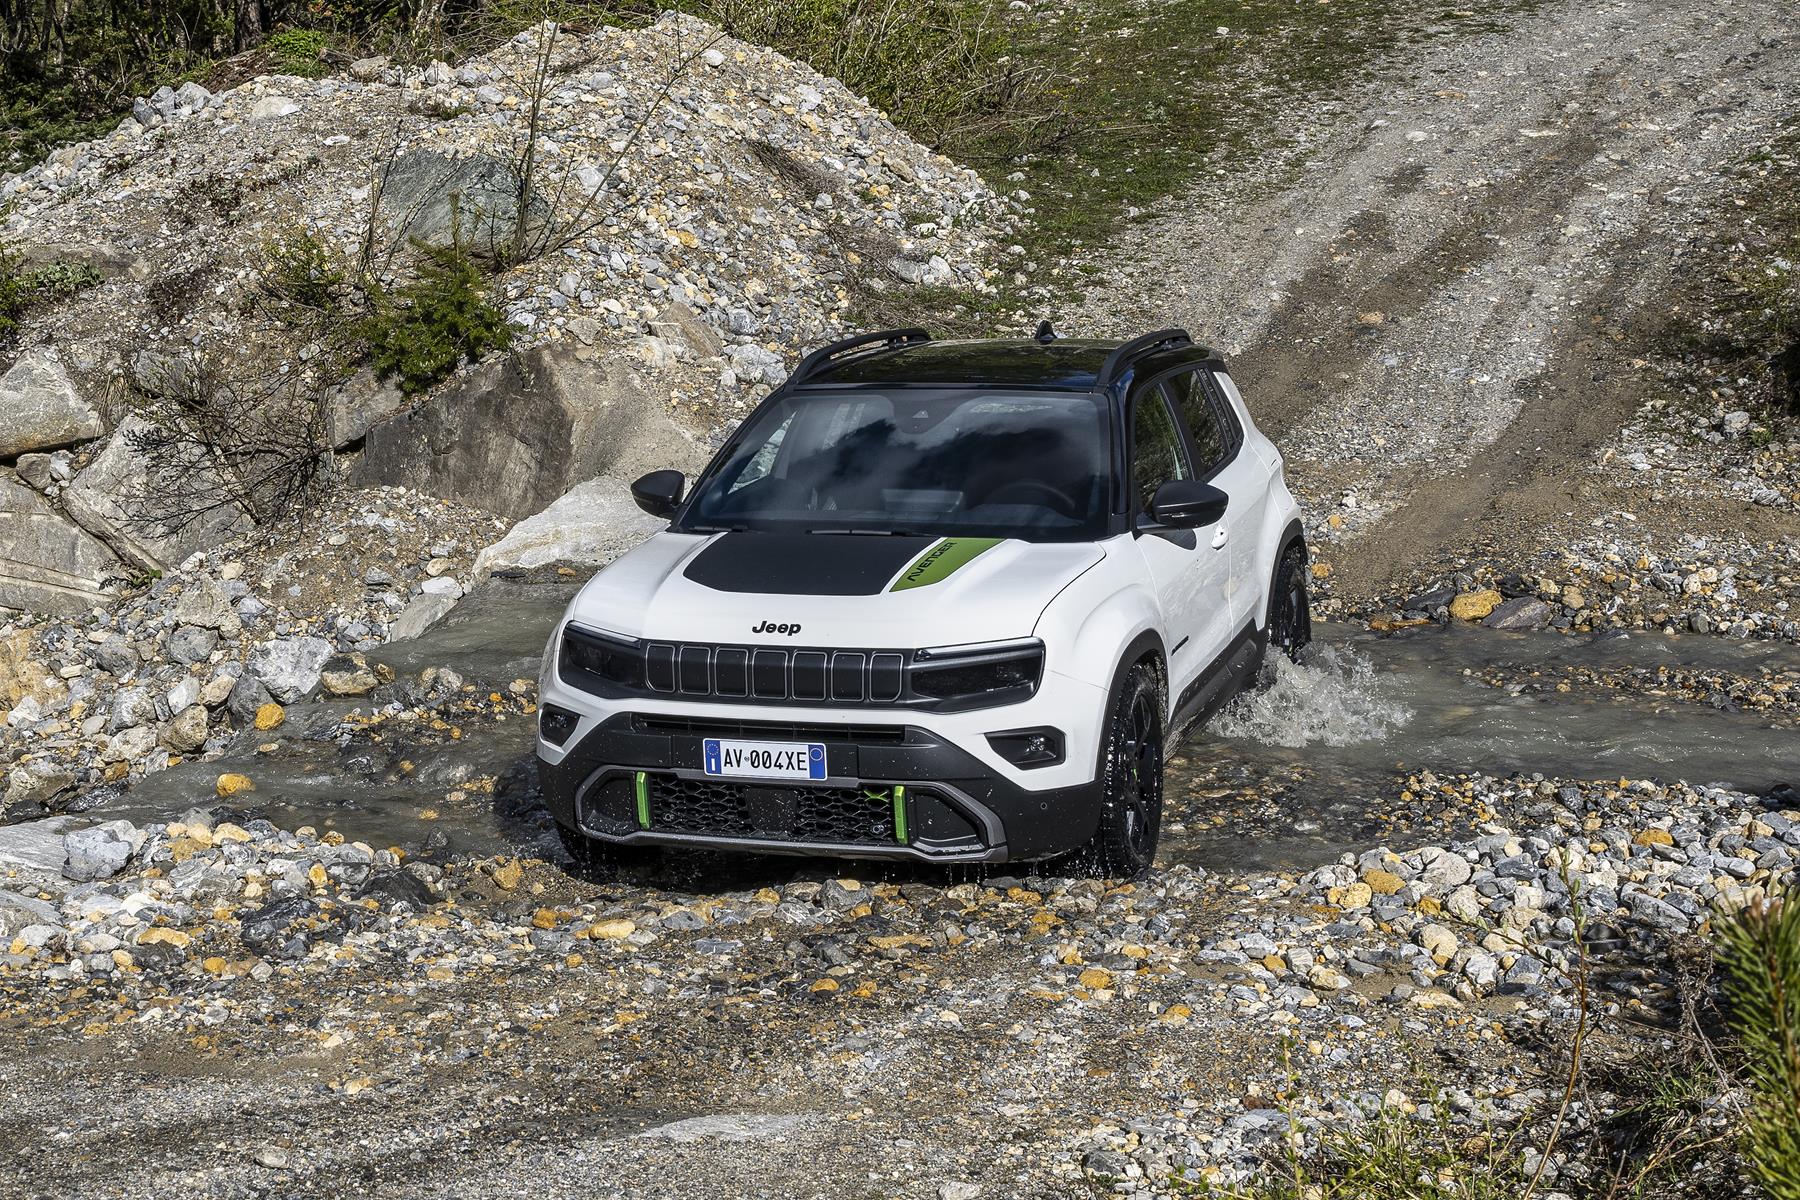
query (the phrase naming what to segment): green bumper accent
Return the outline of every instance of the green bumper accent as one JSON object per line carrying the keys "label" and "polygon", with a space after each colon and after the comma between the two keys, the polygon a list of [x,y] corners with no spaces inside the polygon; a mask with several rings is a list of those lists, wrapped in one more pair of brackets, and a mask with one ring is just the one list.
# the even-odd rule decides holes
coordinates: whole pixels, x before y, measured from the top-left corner
{"label": "green bumper accent", "polygon": [[889,588],[890,593],[930,585],[941,581],[981,554],[999,544],[1004,539],[962,537],[941,539],[923,552],[907,566]]}
{"label": "green bumper accent", "polygon": [[635,774],[634,782],[635,786],[636,812],[638,825],[642,829],[649,829],[651,824],[650,818],[647,779],[647,772],[640,771]]}
{"label": "green bumper accent", "polygon": [[893,788],[893,806],[895,835],[897,843],[904,845],[909,844],[909,838],[906,813],[905,796],[906,788],[902,785]]}

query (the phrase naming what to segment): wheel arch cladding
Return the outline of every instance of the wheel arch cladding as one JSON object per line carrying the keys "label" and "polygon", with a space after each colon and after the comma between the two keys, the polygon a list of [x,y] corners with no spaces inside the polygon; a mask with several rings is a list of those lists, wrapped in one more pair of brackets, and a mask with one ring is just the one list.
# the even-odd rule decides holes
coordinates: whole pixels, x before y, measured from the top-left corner
{"label": "wheel arch cladding", "polygon": [[1267,580],[1259,623],[1260,630],[1267,630],[1281,561],[1288,551],[1297,545],[1300,551],[1303,564],[1310,560],[1310,552],[1305,539],[1303,525],[1298,517],[1293,517],[1288,522],[1278,538],[1269,543],[1273,548],[1265,565],[1264,575]]}

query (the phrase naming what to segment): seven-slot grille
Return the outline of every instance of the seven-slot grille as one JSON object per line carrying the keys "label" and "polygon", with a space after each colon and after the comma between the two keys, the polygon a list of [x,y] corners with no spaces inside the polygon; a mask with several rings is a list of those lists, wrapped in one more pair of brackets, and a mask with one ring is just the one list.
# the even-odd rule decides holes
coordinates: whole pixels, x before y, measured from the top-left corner
{"label": "seven-slot grille", "polygon": [[898,701],[903,691],[905,657],[897,652],[844,650],[834,651],[798,649],[650,643],[646,646],[646,683],[652,692],[681,696],[886,703]]}

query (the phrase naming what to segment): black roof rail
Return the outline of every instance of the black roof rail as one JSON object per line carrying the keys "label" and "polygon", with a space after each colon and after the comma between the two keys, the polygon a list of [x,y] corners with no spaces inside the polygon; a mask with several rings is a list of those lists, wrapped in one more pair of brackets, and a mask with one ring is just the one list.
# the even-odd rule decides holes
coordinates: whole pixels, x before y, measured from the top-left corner
{"label": "black roof rail", "polygon": [[1124,343],[1110,353],[1099,370],[1096,381],[1096,387],[1104,389],[1112,384],[1118,375],[1136,358],[1153,350],[1169,346],[1192,345],[1193,340],[1187,331],[1177,328],[1169,328],[1140,336]]}
{"label": "black roof rail", "polygon": [[790,385],[799,385],[826,367],[834,359],[855,350],[876,345],[891,349],[932,341],[931,335],[923,328],[909,327],[860,335],[831,343],[804,356],[786,381]]}

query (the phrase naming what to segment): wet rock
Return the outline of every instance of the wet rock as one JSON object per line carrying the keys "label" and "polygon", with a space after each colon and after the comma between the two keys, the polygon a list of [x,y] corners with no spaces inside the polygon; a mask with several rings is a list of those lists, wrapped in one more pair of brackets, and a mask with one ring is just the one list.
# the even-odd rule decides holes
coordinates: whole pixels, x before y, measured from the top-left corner
{"label": "wet rock", "polygon": [[321,637],[306,636],[280,639],[258,645],[246,660],[246,670],[259,681],[273,699],[285,704],[304,698],[318,686],[322,669],[333,653],[331,644]]}
{"label": "wet rock", "polygon": [[1492,589],[1484,589],[1479,591],[1458,593],[1449,606],[1451,616],[1461,620],[1472,621],[1484,620],[1502,603],[1502,597],[1499,591]]}
{"label": "wet rock", "polygon": [[327,694],[335,696],[363,696],[374,690],[379,681],[375,673],[360,656],[337,655],[325,662],[320,674],[320,683]]}
{"label": "wet rock", "polygon": [[256,724],[259,710],[273,702],[268,689],[252,674],[246,673],[238,677],[233,685],[225,702],[226,709],[238,726],[247,727]]}
{"label": "wet rock", "polygon": [[1533,629],[1545,623],[1552,617],[1554,610],[1551,605],[1534,597],[1520,596],[1505,601],[1497,606],[1481,623],[1488,628],[1507,630]]}
{"label": "wet rock", "polygon": [[424,593],[412,599],[388,628],[389,641],[401,641],[419,636],[443,619],[457,604],[457,597],[447,595]]}

